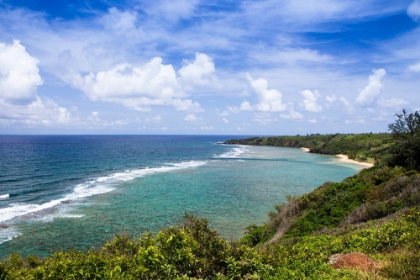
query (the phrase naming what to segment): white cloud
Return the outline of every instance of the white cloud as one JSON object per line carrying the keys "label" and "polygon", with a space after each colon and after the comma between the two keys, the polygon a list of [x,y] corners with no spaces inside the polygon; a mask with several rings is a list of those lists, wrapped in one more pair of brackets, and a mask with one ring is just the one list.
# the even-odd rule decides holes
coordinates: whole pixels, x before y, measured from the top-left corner
{"label": "white cloud", "polygon": [[0,123],[5,124],[19,123],[29,125],[44,125],[49,126],[69,123],[72,118],[70,111],[67,108],[61,107],[52,100],[46,97],[42,98],[37,95],[37,87],[43,84],[43,80],[39,74],[38,64],[38,60],[27,53],[25,47],[15,40],[11,46],[0,42]]}
{"label": "white cloud", "polygon": [[111,125],[118,126],[124,126],[129,124],[130,122],[131,121],[127,119],[123,120],[120,120],[120,119],[114,122],[111,122]]}
{"label": "white cloud", "polygon": [[194,114],[190,114],[188,115],[183,119],[186,121],[190,122],[194,122],[198,120],[198,119]]}
{"label": "white cloud", "polygon": [[212,130],[215,129],[211,126],[203,126],[202,125],[201,130]]}
{"label": "white cloud", "polygon": [[412,18],[415,20],[418,20],[420,16],[420,0],[415,0],[408,6],[407,10],[407,14]]}
{"label": "white cloud", "polygon": [[138,31],[136,27],[137,16],[137,12],[133,11],[121,11],[114,7],[113,7],[108,10],[108,13],[103,16],[100,20],[104,25],[105,28],[121,34],[136,36],[136,32]]}
{"label": "white cloud", "polygon": [[[91,72],[84,76],[77,75],[67,76],[65,79],[76,88],[81,89],[92,100],[109,102],[121,104],[129,108],[140,111],[151,111],[150,106],[174,106],[177,110],[186,111],[202,111],[201,107],[198,103],[188,99],[181,99],[187,95],[180,84],[175,71],[171,65],[162,64],[162,60],[159,56],[144,65],[139,66],[133,65],[127,63],[118,65],[111,69],[95,73]],[[186,73],[183,77],[188,77]]]}
{"label": "white cloud", "polygon": [[333,94],[330,96],[326,96],[326,98],[327,102],[331,104],[335,102],[337,99],[335,95]]}
{"label": "white cloud", "polygon": [[223,118],[222,121],[226,124],[230,123],[229,122],[229,120],[225,118]]}
{"label": "white cloud", "polygon": [[270,113],[256,113],[254,118],[253,121],[258,122],[265,125],[266,124],[268,124],[273,123],[278,121],[277,118],[271,118]]}
{"label": "white cloud", "polygon": [[229,116],[230,115],[229,111],[229,107],[228,106],[228,110],[226,110],[219,112],[221,111],[217,109],[216,112],[217,112],[219,116]]}
{"label": "white cloud", "polygon": [[38,64],[38,60],[27,53],[24,46],[21,45],[20,42],[15,40],[11,45],[0,43],[0,99],[4,100],[5,102],[19,104],[28,104],[36,100],[37,96],[37,87],[43,84],[37,64]]}
{"label": "white cloud", "polygon": [[93,123],[98,123],[100,122],[99,113],[95,111],[93,111],[90,116],[87,117],[88,121],[92,122]]}
{"label": "white cloud", "polygon": [[353,112],[353,107],[351,103],[344,97],[340,97],[339,100],[345,107],[346,110],[348,114],[352,114]]}
{"label": "white cloud", "polygon": [[251,104],[246,100],[245,100],[241,103],[240,108],[240,110],[245,111],[251,111],[253,110]]}
{"label": "white cloud", "polygon": [[247,20],[254,21],[253,17],[257,18],[261,18],[260,14],[265,16],[258,20],[266,24],[275,20],[277,24],[284,26],[287,31],[293,30],[296,26],[301,27],[306,31],[313,30],[318,27],[316,23],[329,23],[330,25],[335,21],[341,21],[350,19],[354,19],[370,18],[374,16],[390,14],[394,14],[406,8],[406,1],[396,0],[388,0],[386,3],[382,1],[363,1],[343,0],[339,1],[333,0],[281,0],[269,1],[243,1],[243,5],[247,13]]}
{"label": "white cloud", "polygon": [[50,126],[54,125],[67,124],[73,121],[72,116],[68,109],[60,106],[50,99],[36,96],[34,101],[28,104],[12,104],[8,103],[3,100],[0,100],[0,123],[5,124],[10,124],[17,123],[29,125],[41,125]]}
{"label": "white cloud", "polygon": [[216,79],[214,75],[215,69],[214,63],[213,63],[212,59],[205,54],[199,53],[195,53],[195,59],[192,63],[188,63],[184,66],[178,71],[181,78],[182,83],[187,86],[188,85],[197,85],[201,86],[208,85],[212,83],[216,83]]}
{"label": "white cloud", "polygon": [[356,99],[356,102],[361,105],[368,106],[372,104],[376,99],[380,92],[380,91],[383,87],[381,80],[386,74],[386,71],[383,68],[379,69],[373,70],[373,74],[369,76],[369,82],[367,86],[363,89],[360,92]]}
{"label": "white cloud", "polygon": [[194,14],[195,5],[200,1],[196,0],[160,0],[158,1],[153,1],[149,2],[145,8],[147,13],[161,19],[164,18],[171,21],[175,21],[179,19],[186,19],[190,17]]}
{"label": "white cloud", "polygon": [[303,21],[311,21],[315,19],[332,18],[336,15],[343,11],[347,6],[345,2],[328,0],[313,0],[293,1],[287,0],[289,1],[284,1],[285,5],[283,13],[289,17],[289,20],[292,20],[292,15],[296,19]]}
{"label": "white cloud", "polygon": [[345,120],[345,123],[348,124],[365,124],[365,120],[361,119],[357,119],[355,120]]}
{"label": "white cloud", "polygon": [[234,107],[231,107],[231,106],[227,106],[228,109],[228,112],[224,111],[224,113],[227,113],[227,114],[224,114],[226,116],[228,115],[228,112],[231,112],[231,113],[239,113],[240,112],[240,108],[237,107],[235,106]]}
{"label": "white cloud", "polygon": [[159,123],[162,119],[160,115],[157,115],[151,118],[146,118],[145,121],[147,123]]}
{"label": "white cloud", "polygon": [[292,103],[289,103],[288,105],[289,109],[289,113],[287,114],[280,114],[280,117],[286,119],[302,119],[303,117],[304,116],[300,113],[295,111]]}
{"label": "white cloud", "polygon": [[266,79],[260,78],[254,80],[247,72],[247,77],[252,87],[257,93],[259,98],[259,103],[256,105],[256,109],[263,112],[272,112],[285,111],[287,108],[286,104],[283,103],[282,98],[282,94],[278,90],[274,89],[268,89],[268,83]]}
{"label": "white cloud", "polygon": [[406,100],[397,98],[393,98],[389,99],[379,99],[377,103],[382,107],[386,107],[393,108],[400,107],[406,105],[408,105],[408,103]]}
{"label": "white cloud", "polygon": [[249,54],[253,59],[257,60],[262,63],[269,64],[278,64],[282,63],[284,64],[293,65],[299,63],[323,63],[330,62],[334,59],[331,55],[321,54],[315,50],[299,48],[293,48],[287,47],[281,50],[273,50],[262,48],[264,49],[257,49]]}
{"label": "white cloud", "polygon": [[408,67],[408,71],[417,73],[420,72],[420,61],[419,63],[411,65]]}
{"label": "white cloud", "polygon": [[309,119],[308,122],[314,124],[318,123],[319,122],[315,119]]}
{"label": "white cloud", "polygon": [[319,93],[316,90],[313,92],[309,90],[305,90],[301,92],[302,96],[303,94],[304,100],[301,104],[301,105],[306,111],[313,112],[318,112],[322,111],[322,106],[318,105],[316,102],[318,98],[319,97],[320,97]]}

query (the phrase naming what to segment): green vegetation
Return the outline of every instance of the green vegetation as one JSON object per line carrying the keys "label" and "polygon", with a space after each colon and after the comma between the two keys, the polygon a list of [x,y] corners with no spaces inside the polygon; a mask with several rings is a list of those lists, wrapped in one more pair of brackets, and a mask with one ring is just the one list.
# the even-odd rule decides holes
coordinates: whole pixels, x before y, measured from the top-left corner
{"label": "green vegetation", "polygon": [[[327,182],[310,193],[297,197],[287,197],[287,203],[275,205],[275,211],[269,213],[269,221],[262,225],[250,225],[242,239],[235,242],[228,242],[220,237],[217,232],[209,228],[208,221],[186,214],[184,224],[164,229],[155,236],[147,233],[135,240],[125,233],[104,244],[103,248],[85,251],[56,252],[44,260],[34,256],[23,257],[14,253],[0,263],[0,279],[420,279],[420,178],[418,157],[419,147],[419,113],[407,114],[404,110],[402,115],[397,115],[397,122],[389,126],[392,134],[328,135],[293,136],[246,139],[243,143],[296,147],[308,147],[313,151],[318,149],[333,154],[340,153],[351,154],[356,158],[375,159],[376,165],[338,183]],[[364,253],[374,260],[375,266],[368,270],[344,268],[337,270],[329,264],[329,258],[335,254],[345,254],[352,252]],[[233,144],[244,140],[233,140]]]}
{"label": "green vegetation", "polygon": [[386,133],[374,134],[331,134],[327,135],[313,134],[305,136],[286,136],[264,137],[255,137],[244,139],[238,139],[226,141],[225,144],[258,145],[269,146],[292,147],[300,148],[303,147],[309,148],[311,153],[316,153],[333,155],[338,154],[346,154],[352,159],[374,163],[384,163],[390,155],[391,148],[395,142],[392,135]]}
{"label": "green vegetation", "polygon": [[395,123],[389,125],[388,127],[394,137],[396,143],[393,147],[391,151],[393,156],[390,161],[390,166],[405,166],[410,169],[420,169],[420,113],[417,111],[414,113],[407,114],[404,109],[402,114],[396,114],[397,119]]}

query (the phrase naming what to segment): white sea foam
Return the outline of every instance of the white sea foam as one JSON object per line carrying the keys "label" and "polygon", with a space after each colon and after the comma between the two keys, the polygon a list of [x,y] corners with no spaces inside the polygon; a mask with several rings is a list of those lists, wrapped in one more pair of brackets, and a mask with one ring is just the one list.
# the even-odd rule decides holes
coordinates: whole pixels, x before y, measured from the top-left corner
{"label": "white sea foam", "polygon": [[6,228],[0,227],[0,244],[4,243],[13,239],[21,235],[21,234],[16,228],[12,227],[4,227]]}
{"label": "white sea foam", "polygon": [[226,152],[220,155],[214,155],[215,158],[237,158],[244,153],[248,151],[248,149],[247,148],[243,146],[238,146],[240,147],[235,147],[230,149]]}
{"label": "white sea foam", "polygon": [[[113,191],[119,183],[129,181],[147,175],[168,172],[176,170],[197,167],[207,163],[204,161],[188,161],[190,162],[172,163],[164,166],[153,168],[149,168],[130,170],[126,170],[123,172],[119,172],[84,182],[75,186],[73,192],[61,198],[41,204],[30,204],[20,203],[10,204],[9,207],[0,209],[0,222],[4,222],[13,219],[13,218],[27,215],[29,217],[35,213],[41,211],[55,207],[64,202],[74,201],[95,195],[107,193]],[[57,216],[49,217],[47,220],[50,220]],[[41,218],[35,215],[34,218]]]}
{"label": "white sea foam", "polygon": [[8,194],[3,194],[5,195],[0,195],[0,199],[5,199],[9,198],[10,195]]}

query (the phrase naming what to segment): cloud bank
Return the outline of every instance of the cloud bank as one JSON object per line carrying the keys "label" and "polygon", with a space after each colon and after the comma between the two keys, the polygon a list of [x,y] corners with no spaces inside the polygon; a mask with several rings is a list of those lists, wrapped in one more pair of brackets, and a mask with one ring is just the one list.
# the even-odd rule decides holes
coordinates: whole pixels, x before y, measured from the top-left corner
{"label": "cloud bank", "polygon": [[92,101],[100,101],[121,104],[125,107],[139,111],[150,111],[152,106],[172,106],[181,111],[189,111],[194,112],[203,111],[199,103],[185,98],[189,96],[188,91],[193,90],[195,86],[201,86],[208,85],[217,78],[214,76],[215,68],[213,61],[205,54],[197,53],[194,61],[183,66],[177,73],[171,64],[163,64],[162,58],[156,57],[149,62],[143,65],[134,65],[127,63],[118,65],[108,70],[100,71],[95,73],[91,72],[86,75],[68,75],[64,79],[76,88],[82,90]]}

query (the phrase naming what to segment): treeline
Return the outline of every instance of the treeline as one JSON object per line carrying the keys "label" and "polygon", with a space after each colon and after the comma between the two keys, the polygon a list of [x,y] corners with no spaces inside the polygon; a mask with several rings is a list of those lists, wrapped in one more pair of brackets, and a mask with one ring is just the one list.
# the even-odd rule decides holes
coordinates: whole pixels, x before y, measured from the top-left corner
{"label": "treeline", "polygon": [[337,154],[347,154],[349,158],[361,161],[367,161],[373,163],[381,163],[386,161],[390,157],[392,148],[395,143],[393,136],[387,133],[382,133],[376,134],[370,133],[368,134],[330,134],[324,135],[316,134],[312,134],[304,136],[285,136],[263,137],[255,137],[244,139],[235,139],[226,141],[225,144],[255,145],[270,146],[288,147],[303,148],[301,147],[309,148],[311,153],[316,153],[332,155]]}

